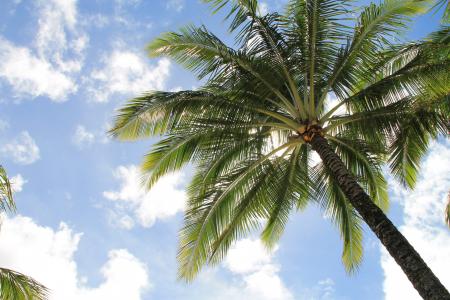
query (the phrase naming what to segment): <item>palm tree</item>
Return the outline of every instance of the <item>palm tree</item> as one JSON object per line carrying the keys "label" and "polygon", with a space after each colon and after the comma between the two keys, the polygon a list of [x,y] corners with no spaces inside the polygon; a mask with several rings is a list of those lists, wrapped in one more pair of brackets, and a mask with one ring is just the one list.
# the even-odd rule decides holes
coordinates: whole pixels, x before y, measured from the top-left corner
{"label": "palm tree", "polygon": [[[423,298],[430,299],[450,299],[449,293],[405,238],[384,214],[388,203],[387,186],[381,168],[388,161],[394,176],[407,186],[413,187],[421,158],[426,151],[429,141],[448,129],[449,59],[449,27],[442,27],[425,40],[407,44],[395,42],[398,35],[414,15],[427,10],[429,1],[407,0],[387,0],[378,5],[372,4],[362,9],[356,19],[352,19],[350,11],[355,9],[343,0],[290,0],[283,14],[273,13],[261,16],[256,0],[206,0],[216,12],[231,5],[227,18],[231,20],[230,31],[235,34],[237,49],[228,46],[204,27],[187,26],[176,32],[165,33],[148,46],[150,57],[168,56],[197,74],[205,82],[200,89],[175,92],[152,91],[131,100],[118,113],[111,134],[122,141],[164,135],[144,158],[142,169],[148,189],[163,175],[181,168],[189,162],[194,164],[196,172],[188,188],[188,199],[184,226],[180,232],[179,259],[179,277],[192,280],[205,263],[216,264],[225,256],[232,242],[254,230],[262,228],[261,238],[269,248],[277,242],[293,210],[301,210],[310,202],[317,202],[339,227],[344,246],[342,258],[347,271],[354,272],[362,260],[362,220],[369,226],[403,270]],[[322,161],[316,164],[311,158],[315,151]]]}
{"label": "palm tree", "polygon": [[[0,298],[6,300],[46,300],[48,291],[47,288],[32,278],[18,272],[5,268],[0,268]],[[16,212],[16,207],[13,198],[13,194],[10,181],[4,168],[0,164],[0,211],[5,212],[9,211],[12,212]]]}

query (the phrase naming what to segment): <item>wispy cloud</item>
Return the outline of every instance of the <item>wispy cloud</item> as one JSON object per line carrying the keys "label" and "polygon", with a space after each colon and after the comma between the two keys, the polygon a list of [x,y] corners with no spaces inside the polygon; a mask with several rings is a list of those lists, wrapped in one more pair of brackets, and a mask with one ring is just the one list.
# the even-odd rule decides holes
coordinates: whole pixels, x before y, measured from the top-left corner
{"label": "wispy cloud", "polygon": [[18,164],[25,165],[32,164],[40,158],[40,153],[39,148],[30,134],[26,131],[22,131],[18,136],[5,144],[0,148],[0,154]]}
{"label": "wispy cloud", "polygon": [[76,128],[74,133],[72,137],[72,141],[78,148],[82,149],[90,146],[94,143],[95,139],[95,135],[91,132],[86,129],[83,125],[78,125]]}
{"label": "wispy cloud", "polygon": [[185,0],[168,0],[166,3],[166,7],[168,10],[172,10],[177,12],[181,12],[184,8],[185,4]]}

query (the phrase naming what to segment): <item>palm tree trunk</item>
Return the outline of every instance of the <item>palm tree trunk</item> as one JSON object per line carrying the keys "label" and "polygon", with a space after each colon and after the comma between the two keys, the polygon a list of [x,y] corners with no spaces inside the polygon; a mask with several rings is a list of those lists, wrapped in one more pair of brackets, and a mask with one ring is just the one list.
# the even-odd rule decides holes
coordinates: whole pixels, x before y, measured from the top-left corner
{"label": "palm tree trunk", "polygon": [[353,176],[342,161],[330,146],[325,138],[319,135],[315,135],[311,141],[312,148],[318,153],[326,167],[328,168],[337,180],[342,190],[349,201],[358,212],[370,228],[377,236],[390,254],[405,273],[414,287],[424,299],[430,299],[437,300],[450,299],[450,294],[412,246],[387,217],[379,207],[375,205],[371,199],[357,182]]}

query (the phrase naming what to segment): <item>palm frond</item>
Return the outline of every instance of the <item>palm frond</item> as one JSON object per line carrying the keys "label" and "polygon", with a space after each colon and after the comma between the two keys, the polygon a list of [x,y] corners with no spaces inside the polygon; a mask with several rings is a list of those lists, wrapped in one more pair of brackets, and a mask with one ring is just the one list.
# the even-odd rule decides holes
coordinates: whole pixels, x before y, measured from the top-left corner
{"label": "palm frond", "polygon": [[249,22],[248,18],[256,15],[259,13],[258,0],[203,0],[203,2],[208,3],[213,10],[213,13],[216,13],[225,8],[229,5],[229,10],[225,18],[227,20],[231,20],[229,27],[229,31],[233,32],[244,24],[244,23]]}
{"label": "palm frond", "polygon": [[358,138],[350,132],[343,132],[336,136],[327,136],[331,145],[335,147],[335,151],[341,158],[344,163],[356,178],[360,184],[371,198],[382,210],[387,211],[389,204],[387,189],[387,182],[383,176],[382,165],[386,156],[385,148],[381,145],[374,143],[370,144]]}
{"label": "palm frond", "polygon": [[305,153],[302,148],[306,147],[306,145],[296,146],[289,159],[284,161],[283,169],[279,173],[278,177],[271,180],[267,185],[270,188],[269,199],[270,206],[268,208],[270,216],[261,235],[261,239],[267,247],[272,248],[275,246],[283,233],[290,214],[294,207],[303,208],[307,205],[307,200],[310,195],[310,188],[306,171],[308,166],[303,163],[302,157]]}
{"label": "palm frond", "polygon": [[396,130],[390,149],[389,165],[393,174],[401,183],[410,188],[414,188],[421,159],[426,152],[431,137],[437,135],[436,128],[432,124],[436,122],[435,119],[437,116],[422,110],[417,112],[409,118],[404,120]]}
{"label": "palm frond", "polygon": [[180,262],[179,273],[180,278],[191,280],[198,272],[203,264],[208,260],[211,244],[219,234],[221,228],[229,222],[230,212],[232,208],[240,198],[240,196],[248,193],[251,183],[258,182],[255,178],[260,174],[267,171],[272,165],[270,158],[280,151],[292,145],[294,143],[285,143],[266,154],[260,157],[255,156],[253,160],[241,161],[240,165],[206,191],[199,189],[198,190],[203,192],[189,200],[188,205],[189,207],[185,214],[185,225],[180,233],[180,244],[178,258]]}
{"label": "palm frond", "polygon": [[303,0],[301,1],[290,1],[287,6],[286,34],[289,38],[288,43],[296,46],[297,53],[292,53],[293,64],[300,66],[301,70],[300,72],[304,74],[304,86],[303,90],[311,117],[314,118],[316,114],[316,106],[321,95],[321,91],[325,84],[325,80],[330,76],[332,71],[330,61],[334,61],[338,53],[338,46],[349,33],[349,28],[344,25],[346,18],[346,14],[350,10],[343,4],[347,1],[325,0],[315,0],[309,1]]}
{"label": "palm frond", "polygon": [[150,56],[156,56],[165,55],[170,57],[188,69],[197,73],[200,79],[210,74],[210,80],[222,81],[224,75],[236,74],[236,69],[242,73],[250,75],[273,93],[278,100],[279,98],[294,117],[298,114],[291,102],[288,95],[285,91],[282,83],[280,65],[275,61],[247,55],[244,51],[237,51],[227,46],[217,37],[203,27],[198,28],[193,26],[188,26],[182,29],[180,34],[172,32],[165,34],[147,46]]}
{"label": "palm frond", "polygon": [[203,104],[211,98],[210,94],[200,91],[184,91],[172,93],[155,91],[149,92],[139,97],[132,99],[123,107],[118,111],[113,128],[108,132],[114,137],[124,140],[131,140],[163,134],[176,125],[186,112],[193,111],[201,109]]}
{"label": "palm frond", "polygon": [[352,273],[357,270],[362,261],[363,255],[362,232],[361,221],[360,217],[355,210],[350,204],[336,181],[325,166],[321,162],[312,172],[313,179],[312,180],[315,184],[315,198],[324,210],[325,216],[330,218],[339,229],[343,243],[342,261],[347,272]]}
{"label": "palm frond", "polygon": [[431,1],[401,0],[386,0],[377,5],[372,3],[365,8],[358,18],[353,36],[346,46],[341,49],[335,64],[333,68],[334,70],[328,81],[328,85],[325,90],[325,96],[330,87],[338,97],[343,98],[355,92],[355,87],[360,86],[360,81],[366,78],[371,78],[372,73],[373,63],[379,61],[378,57],[383,48],[392,44],[391,38],[397,35],[407,27],[410,17],[427,11],[427,5]]}
{"label": "palm frond", "polygon": [[450,3],[446,0],[438,0],[435,5],[431,8],[431,10],[435,10],[436,12],[442,9],[444,10],[444,12],[442,18],[442,23],[450,23]]}
{"label": "palm frond", "polygon": [[0,164],[0,211],[6,211],[15,212],[16,208],[15,203],[13,197],[11,183],[4,168]]}
{"label": "palm frond", "polygon": [[[232,211],[230,217],[229,222],[223,226],[223,228],[218,236],[213,242],[211,248],[211,253],[208,261],[213,264],[219,263],[226,255],[227,251],[234,241],[261,227],[263,220],[269,218],[270,214],[268,207],[270,206],[273,189],[272,183],[281,177],[279,173],[284,171],[282,167],[284,162],[277,158],[276,164],[272,164],[267,170],[267,172],[262,172],[255,182],[246,194],[241,198]],[[269,183],[270,187],[266,188]]]}
{"label": "palm frond", "polygon": [[25,275],[21,273],[8,269],[4,268],[0,268],[0,298],[6,300],[44,300],[48,299],[48,289],[44,286],[32,278]]}

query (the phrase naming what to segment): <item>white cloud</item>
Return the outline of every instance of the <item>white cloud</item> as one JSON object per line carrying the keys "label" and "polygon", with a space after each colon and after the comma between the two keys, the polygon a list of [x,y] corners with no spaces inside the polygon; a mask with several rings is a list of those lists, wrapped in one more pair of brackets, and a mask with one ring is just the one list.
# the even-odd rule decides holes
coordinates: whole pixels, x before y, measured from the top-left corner
{"label": "white cloud", "polygon": [[129,230],[133,228],[135,224],[134,220],[128,215],[122,215],[118,220],[118,226],[121,228]]}
{"label": "white cloud", "polygon": [[263,16],[269,13],[269,7],[267,3],[265,2],[260,2],[259,5],[259,11],[262,16]]}
{"label": "white cloud", "polygon": [[114,1],[117,9],[118,6],[121,9],[125,8],[127,6],[136,6],[140,5],[142,0],[116,0]]}
{"label": "white cloud", "polygon": [[[403,208],[404,218],[400,230],[414,247],[445,286],[450,287],[450,262],[448,255],[450,251],[450,236],[447,229],[444,225],[444,213],[446,198],[450,184],[450,142],[446,141],[441,144],[435,143],[431,146],[429,154],[422,164],[421,176],[414,191],[407,191],[402,189],[391,180],[393,186],[394,200],[399,201]],[[421,299],[418,294],[400,268],[383,248],[381,262],[385,277],[383,287],[386,299]]]}
{"label": "white cloud", "polygon": [[335,283],[334,282],[331,278],[327,278],[323,280],[321,280],[319,281],[316,287],[320,294],[321,294],[320,299],[333,299],[333,295],[335,290],[334,287]]}
{"label": "white cloud", "polygon": [[226,258],[225,262],[225,266],[231,271],[235,273],[246,273],[253,272],[262,268],[266,265],[270,263],[272,258],[271,256],[272,254],[267,251],[259,240],[244,239],[237,242],[229,251]]}
{"label": "white cloud", "polygon": [[277,248],[271,253],[266,250],[260,240],[243,239],[238,241],[231,247],[223,264],[228,269],[233,273],[240,276],[244,283],[244,288],[245,298],[252,299],[293,299],[291,292],[286,288],[278,274],[280,269],[273,261],[273,256]]}
{"label": "white cloud", "polygon": [[141,185],[141,178],[139,170],[137,166],[132,165],[130,166],[119,166],[114,173],[114,177],[122,182],[119,191],[107,191],[103,192],[104,197],[116,203],[112,217],[114,220],[118,219],[115,225],[121,226],[122,228],[129,229],[135,224],[127,213],[132,213],[140,224],[145,227],[151,227],[156,220],[162,220],[167,219],[184,210],[186,199],[184,188],[180,186],[183,179],[183,173],[180,172],[169,174],[160,179],[150,191],[146,191]]}
{"label": "white cloud", "polygon": [[22,131],[19,136],[14,139],[0,148],[0,153],[4,156],[11,159],[16,163],[24,165],[32,164],[40,158],[40,153],[39,149],[34,140],[27,131]]}
{"label": "white cloud", "polygon": [[140,6],[143,0],[114,0],[114,13],[111,20],[118,23],[122,26],[128,29],[136,29],[140,27],[142,30],[142,27],[148,28],[152,27],[150,23],[144,23],[136,20],[136,18],[128,11],[131,9],[135,9]]}
{"label": "white cloud", "polygon": [[111,129],[111,124],[105,122],[100,129],[92,130],[88,130],[85,126],[81,125],[77,125],[71,140],[73,144],[77,146],[79,149],[83,149],[87,148],[91,146],[95,143],[107,144],[111,141],[111,137],[106,133]]}
{"label": "white cloud", "polygon": [[148,272],[144,264],[125,249],[109,250],[108,257],[108,261],[101,269],[101,273],[106,280],[99,287],[82,289],[76,299],[96,300],[97,299],[140,299],[143,292],[150,287],[148,275]]}
{"label": "white cloud", "polygon": [[12,87],[17,97],[22,97],[29,95],[33,97],[46,96],[55,101],[65,101],[67,95],[76,91],[77,87],[73,80],[57,69],[50,63],[44,59],[37,57],[31,53],[30,49],[23,47],[18,47],[6,40],[0,37],[0,77],[3,77]]}
{"label": "white cloud", "polygon": [[73,136],[72,137],[72,142],[81,149],[89,146],[93,144],[95,140],[95,135],[91,132],[88,131],[84,126],[80,125],[78,125]]}
{"label": "white cloud", "polygon": [[39,50],[41,56],[53,55],[52,51],[56,49],[60,51],[64,50],[67,46],[67,35],[66,30],[71,32],[75,30],[75,26],[77,22],[77,15],[76,0],[59,0],[41,1],[43,0],[37,2],[37,6],[40,11],[38,22],[38,32],[36,38],[36,45]]}
{"label": "white cloud", "polygon": [[145,265],[125,249],[117,249],[109,251],[108,260],[100,271],[104,281],[97,287],[91,287],[86,284],[86,280],[81,279],[78,274],[76,262],[74,258],[82,233],[73,233],[66,224],[61,223],[57,230],[47,227],[43,227],[37,224],[30,218],[19,216],[12,218],[2,215],[3,221],[0,233],[0,266],[10,268],[31,276],[51,289],[50,300],[85,300],[104,299],[117,300],[122,299],[139,300],[146,289],[150,287],[148,271]]}
{"label": "white cloud", "polygon": [[170,92],[178,92],[183,90],[182,86],[177,86],[172,88],[171,87]]}
{"label": "white cloud", "polygon": [[179,12],[183,10],[185,4],[185,0],[168,0],[166,3],[166,8],[169,10],[174,10],[177,12]]}
{"label": "white cloud", "polygon": [[87,35],[79,30],[77,23],[77,0],[39,0],[35,2],[35,7],[38,14],[37,27],[37,32],[31,47],[18,46],[0,36],[0,77],[9,83],[18,98],[32,98],[44,95],[54,101],[65,101],[70,94],[75,93],[78,89],[75,76],[82,68],[84,57],[84,51],[88,44],[89,39]]}
{"label": "white cloud", "polygon": [[22,191],[23,189],[23,185],[27,183],[28,182],[26,179],[25,180],[21,174],[18,174],[10,178],[10,181],[13,193],[17,193]]}
{"label": "white cloud", "polygon": [[46,59],[51,62],[60,70],[64,72],[77,72],[81,70],[83,59],[83,51],[87,46],[89,39],[86,34],[78,30],[77,21],[78,14],[76,4],[77,0],[51,0],[49,1],[38,1],[37,5],[40,12],[38,23],[38,32],[36,36],[35,45],[39,56]]}
{"label": "white cloud", "polygon": [[311,151],[310,159],[309,163],[310,167],[316,166],[318,164],[322,162],[322,160],[319,155],[316,151]]}
{"label": "white cloud", "polygon": [[110,24],[110,19],[108,16],[101,14],[93,14],[89,15],[85,15],[82,21],[84,26],[93,26],[99,28],[103,28],[108,25]]}
{"label": "white cloud", "polygon": [[153,66],[148,64],[146,59],[140,54],[130,51],[125,51],[115,50],[107,57],[103,58],[103,67],[95,70],[91,73],[92,84],[88,89],[94,101],[101,102],[107,102],[112,95],[117,94],[129,94],[136,95],[145,91],[152,90],[160,90],[164,88],[165,82],[169,75],[170,63],[168,59],[161,59]]}
{"label": "white cloud", "polygon": [[[334,93],[328,93],[325,100],[325,111],[327,111],[327,112],[332,109],[340,103],[339,99],[338,99]],[[332,114],[334,115],[338,115],[345,114],[346,112],[345,106],[341,106]]]}

